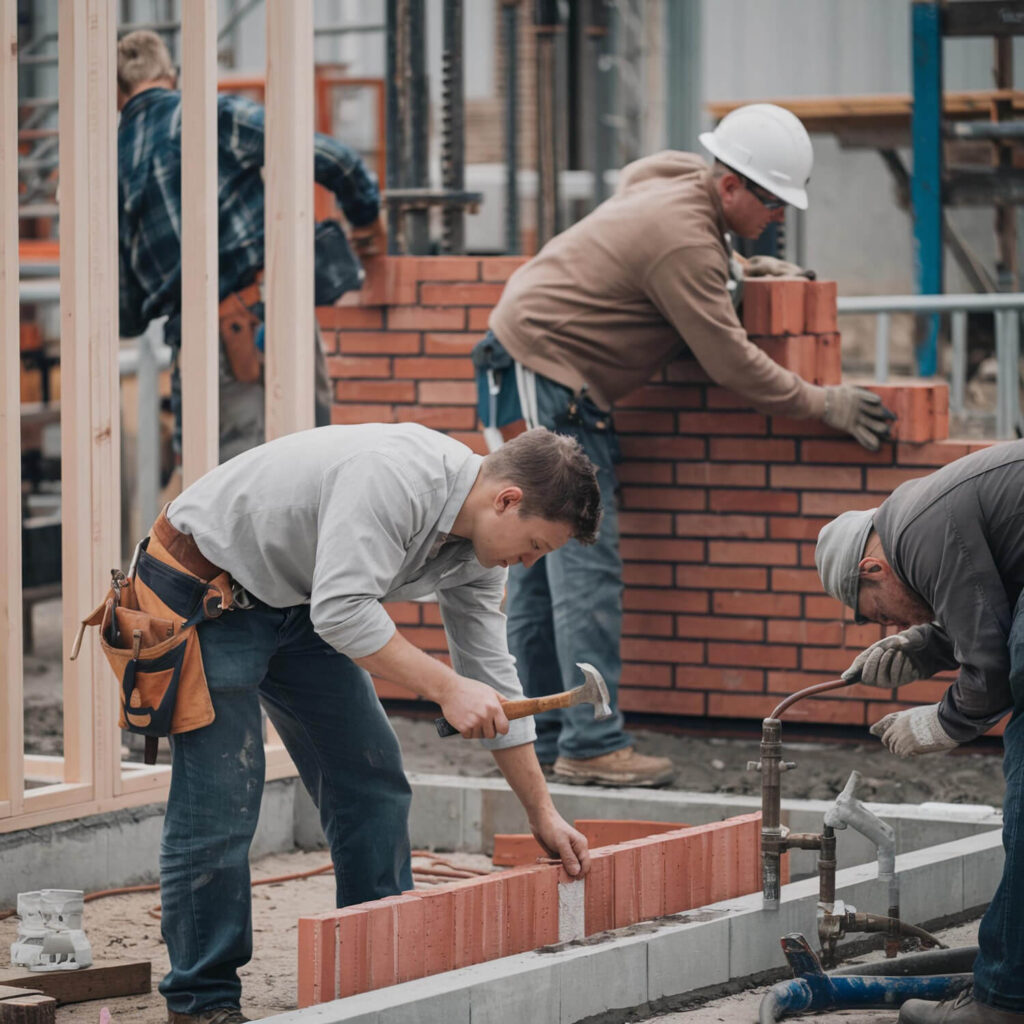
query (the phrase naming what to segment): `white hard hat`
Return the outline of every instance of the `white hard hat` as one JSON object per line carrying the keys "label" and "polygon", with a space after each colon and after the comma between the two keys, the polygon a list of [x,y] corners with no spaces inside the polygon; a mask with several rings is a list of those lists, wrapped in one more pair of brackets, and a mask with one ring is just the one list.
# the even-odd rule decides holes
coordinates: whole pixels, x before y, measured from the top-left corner
{"label": "white hard hat", "polygon": [[805,210],[808,204],[805,188],[813,166],[813,149],[808,133],[799,119],[792,112],[773,104],[751,104],[737,108],[726,115],[712,132],[701,133],[699,141],[719,161],[798,209]]}

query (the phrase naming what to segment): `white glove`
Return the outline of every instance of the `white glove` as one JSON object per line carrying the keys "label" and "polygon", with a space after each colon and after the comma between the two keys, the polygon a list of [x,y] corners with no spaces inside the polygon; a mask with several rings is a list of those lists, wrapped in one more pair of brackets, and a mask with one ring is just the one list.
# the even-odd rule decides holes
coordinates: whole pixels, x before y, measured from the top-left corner
{"label": "white glove", "polygon": [[893,753],[903,758],[926,754],[946,751],[958,746],[958,742],[949,737],[942,727],[938,718],[939,704],[919,707],[889,714],[870,727],[870,733],[880,738],[882,743]]}
{"label": "white glove", "polygon": [[816,273],[812,270],[805,269],[796,264],[775,257],[764,255],[757,255],[749,258],[746,262],[744,269],[744,276],[749,278],[760,277],[802,277],[812,280],[816,279]]}
{"label": "white glove", "polygon": [[823,420],[828,425],[851,434],[863,447],[871,451],[878,451],[881,441],[890,439],[889,423],[897,418],[883,403],[880,397],[871,391],[851,385],[825,387],[825,406]]}
{"label": "white glove", "polygon": [[899,633],[882,638],[861,652],[842,675],[844,679],[884,688],[900,687],[913,681],[930,677],[936,670],[917,656],[928,646],[933,634],[933,627],[929,625],[915,625]]}

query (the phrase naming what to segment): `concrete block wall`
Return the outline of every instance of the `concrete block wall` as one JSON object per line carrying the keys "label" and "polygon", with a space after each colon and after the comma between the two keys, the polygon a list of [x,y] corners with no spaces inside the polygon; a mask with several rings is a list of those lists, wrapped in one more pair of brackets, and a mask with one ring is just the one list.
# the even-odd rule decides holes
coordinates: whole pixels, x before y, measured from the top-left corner
{"label": "concrete block wall", "polygon": [[[681,359],[618,405],[615,418],[621,441],[621,531],[626,585],[621,705],[624,710],[673,716],[762,719],[789,692],[839,675],[861,648],[881,636],[880,627],[855,625],[850,614],[822,592],[813,564],[814,539],[823,523],[845,509],[875,507],[903,480],[928,473],[986,443],[948,440],[948,388],[941,382],[903,380],[885,385],[869,384],[899,416],[893,441],[874,454],[818,422],[765,416],[750,409],[744,400],[712,383],[693,359]],[[484,448],[476,427],[475,392],[469,351],[482,334],[506,279],[522,261],[515,257],[392,257],[370,262],[367,287],[340,307],[319,310],[335,389],[334,423],[414,420],[450,433],[480,452]],[[773,358],[819,384],[839,383],[841,371],[834,282],[747,281],[743,315],[748,332]],[[896,694],[858,686],[801,703],[793,715],[806,722],[866,725],[891,710],[938,699],[948,682],[942,678],[912,684]],[[435,605],[389,605],[389,611],[413,642],[444,656],[444,636]],[[408,692],[381,682],[381,696],[410,699]]]}
{"label": "concrete block wall", "polygon": [[[699,826],[682,828],[592,850],[592,872],[583,881],[573,881],[558,864],[540,864],[519,867],[429,890],[408,893],[299,919],[298,1006],[303,1007],[429,976],[630,925],[756,892],[760,889],[760,812]],[[583,905],[582,921],[560,921],[560,906]],[[560,888],[569,887],[575,900],[560,900]]]}

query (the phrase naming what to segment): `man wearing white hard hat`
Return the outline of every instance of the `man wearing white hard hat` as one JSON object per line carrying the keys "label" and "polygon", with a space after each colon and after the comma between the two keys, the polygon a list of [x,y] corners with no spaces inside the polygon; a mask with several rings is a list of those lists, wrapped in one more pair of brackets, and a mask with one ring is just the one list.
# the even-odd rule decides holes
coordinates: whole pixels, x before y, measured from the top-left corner
{"label": "man wearing white hard hat", "polygon": [[845,512],[820,531],[814,559],[826,592],[854,610],[858,620],[900,626],[903,630],[877,642],[858,655],[843,677],[888,691],[949,668],[960,670],[940,702],[886,715],[870,729],[894,753],[902,757],[943,753],[982,734],[1012,710],[1004,735],[1004,776],[1003,839],[1006,855],[1002,880],[981,923],[973,988],[942,1004],[915,999],[902,1005],[900,1024],[1024,1024],[1024,642],[1024,441],[1013,441],[970,454],[929,475],[903,483],[877,509]]}
{"label": "man wearing white hard hat", "polygon": [[[596,665],[615,700],[621,667],[622,583],[615,504],[617,448],[611,413],[613,404],[683,353],[690,352],[715,382],[743,396],[752,406],[768,414],[822,419],[874,451],[887,435],[890,416],[875,394],[850,386],[821,388],[784,369],[747,338],[730,297],[731,234],[752,240],[784,217],[787,204],[805,210],[813,150],[805,128],[793,114],[774,105],[754,104],[733,111],[700,140],[715,159],[711,167],[698,155],[667,150],[624,167],[615,195],[552,241],[511,277],[489,321],[490,331],[474,352],[484,421],[491,433],[522,414],[527,423],[575,435],[598,468],[606,514],[598,544],[586,549],[571,543],[530,568],[512,566],[508,585],[509,643],[527,693],[536,697],[571,687],[576,659]],[[633,748],[620,715],[596,722],[588,710],[571,709],[538,717],[537,753],[560,781],[614,785],[660,785],[670,780],[674,770],[669,759],[642,757]],[[805,274],[799,267],[764,256],[748,261],[746,273]]]}

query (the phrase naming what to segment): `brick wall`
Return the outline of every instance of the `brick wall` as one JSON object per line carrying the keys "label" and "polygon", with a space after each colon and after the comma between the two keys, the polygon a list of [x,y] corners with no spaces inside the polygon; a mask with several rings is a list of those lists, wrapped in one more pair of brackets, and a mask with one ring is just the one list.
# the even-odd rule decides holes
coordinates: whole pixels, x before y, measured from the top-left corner
{"label": "brick wall", "polygon": [[[846,509],[874,507],[901,481],[929,472],[985,444],[947,440],[947,386],[918,380],[873,387],[898,414],[895,441],[873,454],[818,422],[766,417],[749,409],[742,399],[711,383],[694,360],[681,360],[621,403],[615,417],[621,437],[621,527],[626,586],[621,707],[627,711],[683,716],[763,719],[785,694],[839,675],[858,651],[881,636],[879,626],[860,626],[822,591],[813,564],[814,538],[825,521]],[[319,310],[337,395],[332,418],[338,423],[413,420],[444,430],[481,452],[469,351],[486,329],[487,318],[518,258],[402,257],[375,260],[365,289],[344,306]],[[748,282],[744,315],[749,334],[777,360],[821,384],[840,380],[840,340],[836,328],[834,282],[765,281]],[[788,716],[810,722],[864,725],[899,707],[938,699],[948,682],[941,679],[912,683],[896,695],[861,686],[801,702]],[[387,606],[410,640],[437,654],[446,650],[436,606],[404,604]],[[407,691],[381,682],[381,696],[409,699]]]}

